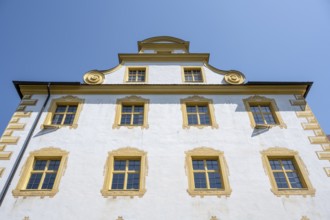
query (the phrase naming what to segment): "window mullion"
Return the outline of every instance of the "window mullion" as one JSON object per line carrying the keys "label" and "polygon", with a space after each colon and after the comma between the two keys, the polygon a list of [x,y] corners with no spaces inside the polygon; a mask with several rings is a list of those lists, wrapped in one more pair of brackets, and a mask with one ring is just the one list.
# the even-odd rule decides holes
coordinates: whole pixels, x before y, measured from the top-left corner
{"label": "window mullion", "polygon": [[129,160],[126,160],[125,168],[124,183],[124,190],[127,190],[127,186],[128,174],[128,170]]}
{"label": "window mullion", "polygon": [[199,112],[198,105],[195,105],[196,109],[197,118],[198,122],[198,125],[202,124],[200,122],[200,117]]}
{"label": "window mullion", "polygon": [[267,123],[264,116],[260,105],[258,105],[259,112],[263,120],[264,124],[268,124]]}
{"label": "window mullion", "polygon": [[38,190],[41,190],[42,186],[44,182],[45,177],[48,169],[48,167],[50,160],[47,160],[46,166],[45,167],[43,171],[42,172],[42,176],[39,183]]}
{"label": "window mullion", "polygon": [[130,125],[133,125],[133,123],[134,119],[133,121],[134,115],[135,107],[136,106],[132,105],[131,118]]}
{"label": "window mullion", "polygon": [[279,159],[281,166],[282,170],[286,179],[288,185],[290,189],[292,188],[291,184],[287,175],[287,173],[285,169],[284,170],[284,166],[281,159],[280,161]]}
{"label": "window mullion", "polygon": [[206,160],[202,160],[204,161],[204,170],[206,181],[207,189],[210,189],[210,185],[208,172]]}

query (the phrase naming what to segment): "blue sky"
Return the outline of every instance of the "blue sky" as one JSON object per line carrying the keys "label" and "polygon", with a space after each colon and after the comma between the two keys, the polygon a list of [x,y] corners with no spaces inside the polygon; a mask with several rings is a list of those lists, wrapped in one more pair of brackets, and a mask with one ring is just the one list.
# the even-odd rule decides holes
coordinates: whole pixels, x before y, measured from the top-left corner
{"label": "blue sky", "polygon": [[118,64],[117,53],[137,53],[136,41],[154,36],[167,35],[190,41],[190,52],[207,52],[211,53],[210,64],[221,69],[235,69],[244,73],[249,81],[313,81],[314,83],[307,100],[325,132],[330,135],[329,111],[330,107],[329,83],[330,79],[330,0],[236,0],[232,1],[216,0],[201,1],[197,0],[181,0],[153,1],[149,0],[129,1],[88,0],[70,1],[59,0],[55,1],[35,0],[26,1],[10,0],[0,0],[0,103],[2,103],[0,119],[0,133],[4,130],[20,100],[12,84],[12,80],[43,81],[82,81],[83,74],[92,69],[107,69]]}

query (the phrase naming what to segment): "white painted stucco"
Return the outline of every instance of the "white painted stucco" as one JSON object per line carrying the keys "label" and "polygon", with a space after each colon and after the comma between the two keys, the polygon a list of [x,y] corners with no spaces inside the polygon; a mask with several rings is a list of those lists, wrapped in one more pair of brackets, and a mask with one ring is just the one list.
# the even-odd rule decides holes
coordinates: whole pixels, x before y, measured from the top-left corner
{"label": "white painted stucco", "polygon": [[[141,84],[187,84],[187,82],[183,82],[182,77],[182,67],[199,67],[203,69],[205,76],[205,82],[200,84],[226,84],[223,79],[224,79],[224,75],[222,75],[211,70],[202,63],[196,62],[191,62],[183,63],[173,62],[169,63],[165,62],[152,62],[146,63],[148,62],[143,63],[139,62],[127,62],[117,69],[111,73],[105,72],[105,79],[103,84],[122,84],[126,81],[124,80],[125,72],[127,67],[133,67],[137,66],[142,67],[148,67],[147,76],[148,80],[149,81]],[[197,82],[192,84],[198,84]]]}
{"label": "white painted stucco", "polygon": [[[46,111],[41,117],[27,150],[24,155],[0,210],[0,220],[20,220],[27,216],[32,220],[47,219],[115,220],[120,215],[126,220],[208,220],[214,215],[221,220],[251,219],[256,220],[300,220],[303,215],[312,220],[330,219],[330,179],[325,175],[323,167],[328,166],[328,161],[320,161],[314,152],[322,149],[319,145],[311,145],[308,139],[314,132],[301,129],[301,123],[306,119],[298,118],[295,112],[299,107],[291,106],[289,100],[295,97],[291,95],[263,95],[275,99],[287,128],[276,127],[260,132],[251,128],[250,121],[242,100],[251,95],[203,95],[213,100],[216,120],[219,125],[218,129],[205,128],[201,129],[193,127],[183,130],[180,100],[190,95],[139,95],[150,100],[148,116],[149,129],[129,129],[124,127],[113,129],[116,100],[127,95],[76,95],[85,100],[79,119],[77,129],[62,128],[55,130],[42,130],[41,125],[45,119]],[[31,151],[51,146],[69,151],[67,167],[61,179],[58,193],[53,198],[45,197],[14,198],[11,192],[17,185],[23,164]],[[148,170],[146,178],[146,193],[142,198],[130,197],[104,198],[100,193],[104,179],[104,168],[109,150],[110,151],[129,146],[134,147],[147,152]],[[188,181],[185,165],[185,151],[204,146],[223,151],[229,170],[229,180],[232,191],[231,196],[218,198],[214,196],[192,197],[187,193]],[[315,196],[301,196],[277,197],[270,191],[271,184],[262,164],[260,151],[275,146],[283,147],[298,151],[309,172],[309,178],[316,191]],[[149,66],[149,82],[158,83],[171,79],[173,83],[182,83],[180,66],[172,65],[165,70],[161,64]],[[27,126],[24,131],[17,131],[21,138],[18,145],[10,147],[15,153],[10,161],[0,161],[9,171],[35,118],[45,99],[43,95],[33,95],[38,101],[37,106],[28,106],[27,110],[33,110],[32,117],[26,118]],[[106,76],[106,83],[122,83],[124,67]],[[206,70],[207,82],[221,82],[222,76],[217,74],[210,78],[210,70]],[[0,187],[2,188],[8,172],[0,179]],[[51,100],[62,96],[52,95]]]}

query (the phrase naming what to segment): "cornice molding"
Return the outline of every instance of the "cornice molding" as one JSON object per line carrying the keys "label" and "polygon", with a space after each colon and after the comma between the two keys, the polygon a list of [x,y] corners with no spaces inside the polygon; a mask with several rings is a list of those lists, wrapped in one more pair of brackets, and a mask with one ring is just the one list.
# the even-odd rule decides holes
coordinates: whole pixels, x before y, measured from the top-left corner
{"label": "cornice molding", "polygon": [[208,64],[209,58],[209,53],[196,53],[176,54],[145,54],[139,53],[141,54],[119,54],[118,53],[119,63],[126,62],[139,62],[143,61],[154,62],[183,62],[181,61],[190,62],[207,62]]}
{"label": "cornice molding", "polygon": [[[251,94],[255,95],[259,94],[286,94],[305,95],[308,85],[232,85],[213,85],[197,84],[199,85],[181,84],[172,85],[170,84],[155,84],[151,85],[147,84],[112,84],[92,85],[83,84],[79,85],[51,85],[51,94],[195,94],[197,90],[199,94]],[[47,94],[47,85],[20,85],[20,90],[23,95],[40,94]]]}

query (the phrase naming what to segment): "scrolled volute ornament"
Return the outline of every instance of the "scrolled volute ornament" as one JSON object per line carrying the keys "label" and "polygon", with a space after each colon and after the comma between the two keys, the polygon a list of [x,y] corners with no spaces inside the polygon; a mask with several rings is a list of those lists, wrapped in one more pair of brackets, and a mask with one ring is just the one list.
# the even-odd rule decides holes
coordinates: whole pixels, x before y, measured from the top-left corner
{"label": "scrolled volute ornament", "polygon": [[84,82],[87,84],[92,84],[96,85],[98,84],[102,84],[104,80],[104,74],[96,70],[92,70],[88,72],[84,75],[83,79],[84,77]]}
{"label": "scrolled volute ornament", "polygon": [[240,72],[235,70],[229,70],[231,71],[227,71],[229,72],[225,74],[225,81],[229,84],[237,85],[242,84],[243,84],[245,80],[245,76]]}

